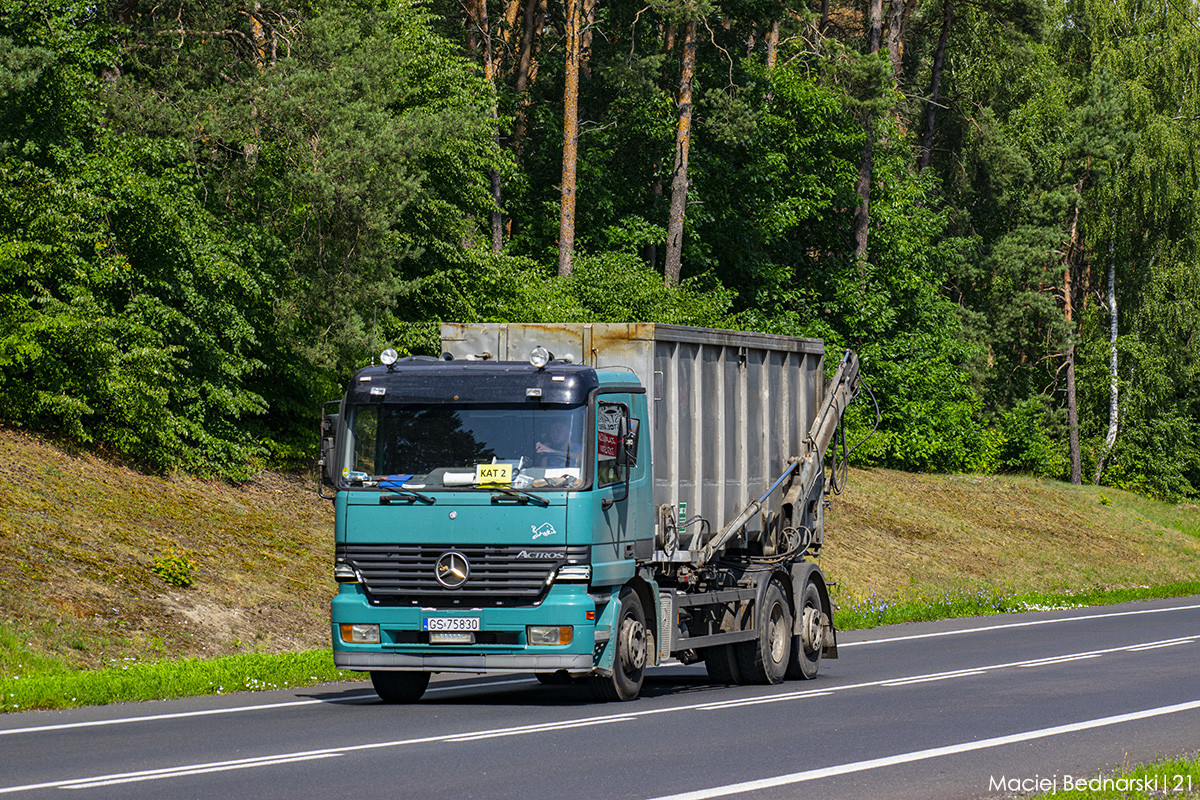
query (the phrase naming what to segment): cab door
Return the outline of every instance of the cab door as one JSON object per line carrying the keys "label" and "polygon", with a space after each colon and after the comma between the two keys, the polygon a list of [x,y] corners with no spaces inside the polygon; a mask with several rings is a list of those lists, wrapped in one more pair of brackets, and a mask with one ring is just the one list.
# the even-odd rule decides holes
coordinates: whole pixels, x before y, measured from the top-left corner
{"label": "cab door", "polygon": [[634,413],[634,396],[629,393],[607,393],[598,396],[595,415],[595,429],[592,442],[594,461],[592,501],[593,526],[593,582],[599,585],[619,585],[633,577],[635,569],[635,556],[643,555],[636,544],[638,510],[630,491],[632,483],[629,479],[645,469],[644,465],[633,467],[620,463],[618,458],[622,434],[636,424]]}
{"label": "cab door", "polygon": [[650,493],[649,442],[644,441],[633,450],[625,449],[625,444],[642,438],[641,421],[646,419],[646,394],[639,392],[606,392],[596,398],[593,464],[592,516],[593,544],[592,552],[593,582],[597,585],[618,585],[634,577],[637,559],[647,559],[654,553],[654,511]]}

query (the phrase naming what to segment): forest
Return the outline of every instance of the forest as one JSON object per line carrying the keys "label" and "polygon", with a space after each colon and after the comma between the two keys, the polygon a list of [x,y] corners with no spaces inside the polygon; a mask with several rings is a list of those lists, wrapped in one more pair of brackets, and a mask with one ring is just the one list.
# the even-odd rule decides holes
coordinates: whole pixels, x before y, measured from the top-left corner
{"label": "forest", "polygon": [[819,337],[831,353],[855,349],[879,408],[866,396],[851,409],[847,437],[859,442],[853,462],[916,471],[1016,472],[1115,486],[1174,501],[1200,496],[1200,177],[1200,1],[1181,0],[323,0],[0,0],[0,423],[45,433],[151,471],[244,480],[259,470],[312,463],[319,407],[384,345],[412,354],[437,353],[437,321],[653,321]]}

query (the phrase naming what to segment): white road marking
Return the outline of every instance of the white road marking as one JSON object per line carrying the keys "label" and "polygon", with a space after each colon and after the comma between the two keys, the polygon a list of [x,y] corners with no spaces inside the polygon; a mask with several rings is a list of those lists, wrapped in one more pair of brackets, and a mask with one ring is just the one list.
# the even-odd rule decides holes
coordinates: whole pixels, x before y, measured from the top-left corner
{"label": "white road marking", "polygon": [[79,790],[159,779],[180,777],[249,768],[275,765],[335,757],[341,754],[327,753],[312,756],[288,757],[248,760],[242,763],[230,763],[205,767],[150,771],[140,774],[129,774],[101,780],[93,780],[62,784],[57,788]]}
{"label": "white road marking", "polygon": [[944,680],[960,677],[965,677],[986,674],[988,669],[971,669],[950,672],[933,675],[899,679],[885,682],[881,685],[888,687],[897,687]]}
{"label": "white road marking", "polygon": [[706,800],[774,788],[950,755],[1000,747],[1018,743],[1140,720],[1200,709],[1200,699],[1188,702],[1100,718],[970,742],[966,742],[833,766],[660,797],[654,800]]}
{"label": "white road marking", "polygon": [[[177,766],[165,769],[68,779],[18,786],[0,787],[0,794],[46,788],[64,788],[76,785],[105,785],[165,778],[310,760],[358,752],[434,743],[465,743],[485,739],[549,732],[571,728],[589,727],[617,722],[631,722],[639,718],[693,711],[707,711],[814,698],[852,690],[980,675],[1008,668],[1041,666],[1079,658],[1089,658],[1120,652],[1133,652],[1148,646],[1194,643],[1198,637],[1192,636],[1027,661],[982,666],[972,669],[884,679],[866,682],[722,701],[710,701],[569,720],[553,721],[532,725],[463,732],[418,738],[380,742],[317,750],[274,754],[249,759]],[[1200,706],[1200,700],[1179,706],[1163,707],[1181,710]],[[1106,719],[1139,719],[1143,716],[1122,715]],[[948,753],[921,750],[927,758]],[[1067,725],[1045,731],[1067,732]],[[818,770],[795,775],[816,775]],[[1149,712],[1133,712],[1147,716],[1157,715]],[[979,743],[958,746],[970,749]],[[855,762],[860,765],[874,762]],[[796,780],[812,780],[808,777]]]}
{"label": "white road marking", "polygon": [[[27,733],[33,733],[144,722],[228,714],[282,708],[327,704],[331,701],[319,699],[301,700],[182,712],[178,712],[100,720],[73,722],[0,730],[0,736]],[[515,684],[534,684],[534,679],[492,681],[472,684],[446,686],[430,686],[426,693],[432,693],[465,690]],[[344,696],[342,700],[368,699],[378,697],[373,690]]]}
{"label": "white road marking", "polygon": [[747,698],[733,701],[718,701],[708,704],[692,706],[693,710],[720,710],[750,705],[761,705],[766,703],[788,701],[801,698],[806,699],[833,694],[833,689],[829,690],[815,690],[764,697]]}
{"label": "white road marking", "polygon": [[1008,629],[1100,619],[1107,619],[1126,616],[1193,610],[1200,609],[1200,604],[1150,609],[1142,609],[1101,614],[1091,614],[1052,619],[1034,620],[998,624],[987,626],[957,629],[876,639],[838,643],[839,650],[844,648],[932,638],[937,638]]}
{"label": "white road marking", "polygon": [[1102,653],[1087,653],[1071,656],[1056,658],[1043,659],[1019,665],[1021,668],[1031,668],[1065,663],[1101,657]]}
{"label": "white road marking", "polygon": [[446,739],[447,742],[458,743],[475,741],[527,733],[556,731],[580,727],[588,727],[616,722],[625,722],[635,720],[630,716],[615,716],[606,718],[577,721],[567,721],[539,725],[521,726],[516,728],[504,729],[483,733],[458,736]]}
{"label": "white road marking", "polygon": [[[64,723],[0,730],[0,736],[124,724],[236,713],[277,708],[294,707],[321,704],[329,701],[312,699],[276,703],[120,718],[114,719]],[[1092,614],[1048,620],[1036,620],[879,639],[839,643],[839,649],[860,646],[990,631],[1013,628],[1143,614],[1200,609],[1200,604],[1154,609],[1143,609],[1105,614]],[[528,679],[517,679],[452,686],[431,686],[426,693],[454,691],[533,682]],[[1181,639],[1177,641],[1146,644],[1145,649],[1170,646],[1175,643],[1190,643],[1192,639]],[[373,691],[349,696],[348,700],[374,697]]]}
{"label": "white road marking", "polygon": [[1165,641],[1161,643],[1154,643],[1130,648],[1130,652],[1138,652],[1148,650],[1159,649],[1192,643],[1196,640],[1193,636],[1178,639]]}

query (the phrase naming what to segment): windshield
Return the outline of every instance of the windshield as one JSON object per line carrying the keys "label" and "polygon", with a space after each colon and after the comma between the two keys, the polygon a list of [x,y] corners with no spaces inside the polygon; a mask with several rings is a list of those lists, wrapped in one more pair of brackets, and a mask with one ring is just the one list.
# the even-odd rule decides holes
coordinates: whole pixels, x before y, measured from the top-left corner
{"label": "windshield", "polygon": [[[430,489],[504,485],[516,488],[579,488],[582,482],[586,406],[554,407],[519,405],[374,404],[350,407],[348,423],[349,439],[343,471],[343,482],[355,486],[401,489]],[[485,465],[501,465],[500,469],[480,469]]]}

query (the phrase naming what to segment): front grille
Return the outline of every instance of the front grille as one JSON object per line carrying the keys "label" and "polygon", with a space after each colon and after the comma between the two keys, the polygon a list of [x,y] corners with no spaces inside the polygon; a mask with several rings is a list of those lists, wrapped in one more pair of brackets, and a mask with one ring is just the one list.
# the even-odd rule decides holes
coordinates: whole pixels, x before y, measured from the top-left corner
{"label": "front grille", "polygon": [[[338,544],[335,553],[336,560],[348,564],[358,571],[370,602],[379,605],[479,605],[497,606],[528,604],[536,601],[546,592],[548,578],[561,566],[568,563],[589,563],[589,546],[560,546],[405,544]],[[462,586],[450,590],[435,578],[438,559],[451,551],[461,553],[469,562],[469,577]]]}

